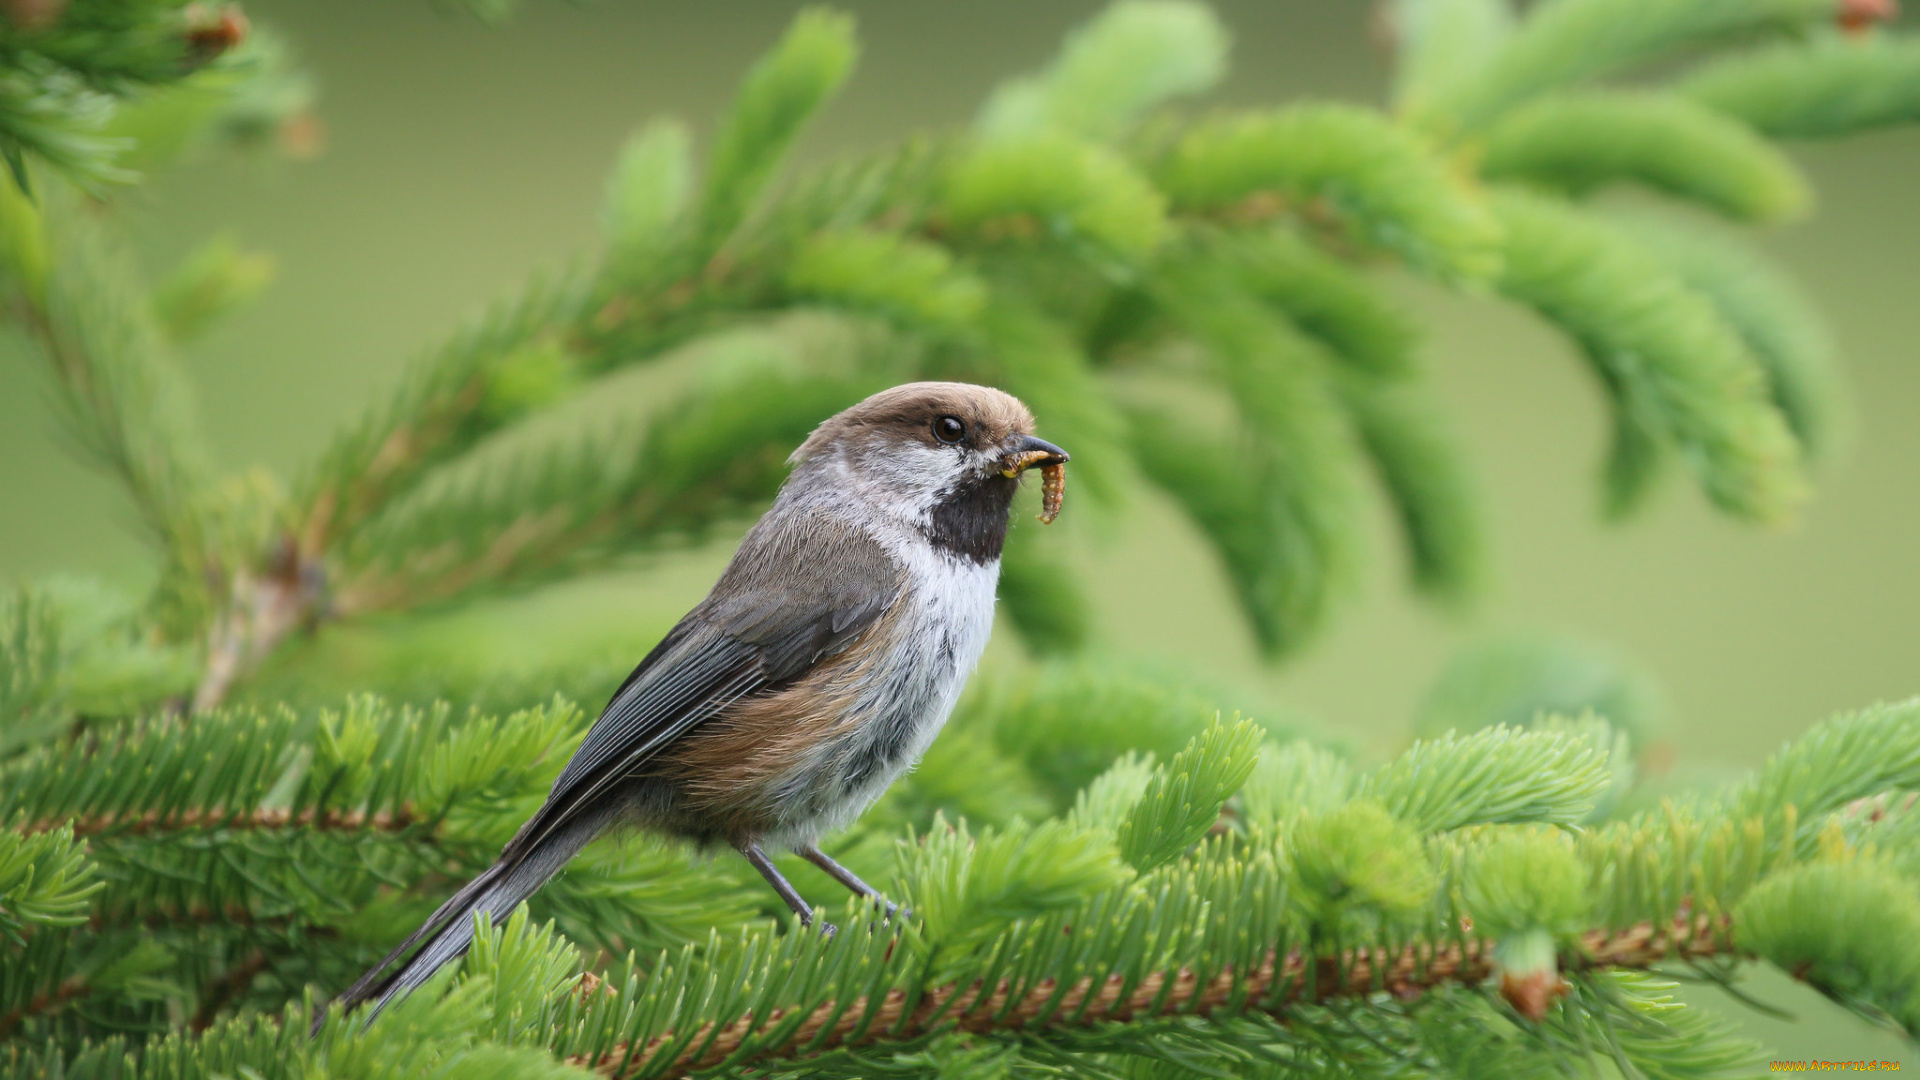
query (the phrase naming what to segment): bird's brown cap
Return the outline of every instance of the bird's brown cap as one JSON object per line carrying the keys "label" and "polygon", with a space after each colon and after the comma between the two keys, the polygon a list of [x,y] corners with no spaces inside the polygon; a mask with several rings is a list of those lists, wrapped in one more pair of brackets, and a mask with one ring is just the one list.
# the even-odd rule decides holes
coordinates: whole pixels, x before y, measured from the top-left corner
{"label": "bird's brown cap", "polygon": [[1001,446],[1015,436],[1032,435],[1034,416],[1016,397],[990,387],[954,382],[917,382],[897,386],[875,394],[823,422],[789,459],[796,464],[818,455],[838,442],[852,448],[878,441],[914,440],[936,447],[934,421],[945,416],[959,417],[966,425],[965,442],[979,450]]}

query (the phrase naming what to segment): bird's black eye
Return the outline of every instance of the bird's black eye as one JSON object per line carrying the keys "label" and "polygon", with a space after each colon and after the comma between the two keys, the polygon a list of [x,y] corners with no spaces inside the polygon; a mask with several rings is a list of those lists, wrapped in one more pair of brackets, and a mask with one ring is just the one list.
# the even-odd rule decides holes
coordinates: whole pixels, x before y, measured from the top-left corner
{"label": "bird's black eye", "polygon": [[947,444],[954,444],[960,442],[966,434],[966,424],[956,416],[947,415],[936,418],[933,423],[933,433],[940,442]]}

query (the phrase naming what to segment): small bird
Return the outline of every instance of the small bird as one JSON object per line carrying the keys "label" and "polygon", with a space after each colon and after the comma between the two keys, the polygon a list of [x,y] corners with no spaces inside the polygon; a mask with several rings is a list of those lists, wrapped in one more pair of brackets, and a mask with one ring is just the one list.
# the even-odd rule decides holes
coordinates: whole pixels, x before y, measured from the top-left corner
{"label": "small bird", "polygon": [[854,819],[923,754],[944,723],[988,640],[1011,501],[1026,468],[1046,471],[1045,521],[1057,514],[1067,452],[1033,435],[1034,417],[1020,401],[996,388],[925,381],[883,391],[824,421],[790,457],[793,470],[770,508],[750,530],[712,591],[642,660],[604,709],[536,812],[507,844],[497,862],[449,898],[424,924],[337,999],[345,1010],[372,999],[376,1014],[469,948],[474,914],[484,911],[497,923],[563,868],[589,840],[616,826],[638,827],[712,847],[728,844],[749,861],[806,924],[812,908],[774,866],[765,851],[790,849],[856,893],[875,898],[878,892],[818,849],[819,838]]}

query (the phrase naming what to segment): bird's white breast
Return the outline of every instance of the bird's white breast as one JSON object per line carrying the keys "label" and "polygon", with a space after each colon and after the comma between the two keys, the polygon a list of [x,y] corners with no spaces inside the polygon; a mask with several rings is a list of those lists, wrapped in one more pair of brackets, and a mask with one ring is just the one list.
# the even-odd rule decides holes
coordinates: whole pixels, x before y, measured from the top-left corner
{"label": "bird's white breast", "polygon": [[888,633],[852,712],[862,718],[846,735],[811,749],[779,785],[792,797],[781,801],[793,811],[775,842],[809,842],[858,816],[924,754],[948,718],[992,633],[999,560],[979,563],[938,550],[922,536],[903,531],[883,537],[884,544],[906,573],[898,617],[886,619]]}

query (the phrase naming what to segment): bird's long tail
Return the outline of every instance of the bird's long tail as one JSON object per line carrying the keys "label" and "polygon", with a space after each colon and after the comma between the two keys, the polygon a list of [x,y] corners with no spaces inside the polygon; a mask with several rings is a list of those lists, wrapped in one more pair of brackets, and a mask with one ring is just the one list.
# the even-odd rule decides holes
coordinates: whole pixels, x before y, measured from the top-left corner
{"label": "bird's long tail", "polygon": [[[511,843],[502,859],[450,897],[415,932],[335,1000],[342,1011],[350,1011],[369,999],[374,1002],[366,1018],[368,1023],[394,1001],[425,983],[439,968],[462,955],[471,943],[476,913],[486,912],[495,926],[504,923],[511,912],[561,870],[610,821],[610,812],[584,813],[521,853]],[[317,1034],[327,1015],[324,1011],[314,1018],[313,1032]],[[417,944],[418,950],[394,967]]]}

